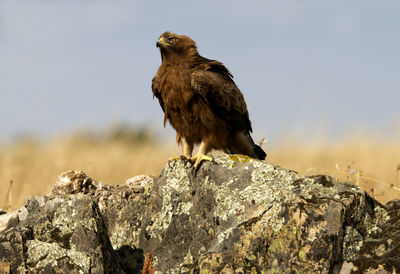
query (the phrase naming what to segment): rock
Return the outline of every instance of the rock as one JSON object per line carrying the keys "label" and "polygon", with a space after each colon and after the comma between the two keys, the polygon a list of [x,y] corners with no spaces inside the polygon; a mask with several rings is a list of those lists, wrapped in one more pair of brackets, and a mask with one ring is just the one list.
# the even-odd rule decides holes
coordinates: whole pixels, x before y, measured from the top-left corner
{"label": "rock", "polygon": [[78,172],[71,170],[61,174],[52,190],[51,194],[55,195],[60,194],[66,194],[83,193],[87,194],[90,190],[94,190],[97,188],[98,184],[84,173],[85,172],[80,171]]}
{"label": "rock", "polygon": [[146,187],[149,183],[153,181],[154,178],[152,176],[148,175],[139,175],[129,179],[126,181],[126,185],[130,187],[133,191],[138,193],[142,193],[145,191]]}
{"label": "rock", "polygon": [[306,177],[293,171],[239,155],[214,154],[214,162],[204,162],[197,171],[181,160],[169,162],[158,178],[142,175],[129,179],[125,185],[106,185],[92,179],[82,172],[70,171],[62,174],[49,195],[29,198],[20,210],[0,215],[0,272],[38,272],[53,273],[68,272],[91,273],[140,273],[143,268],[148,273],[191,273],[247,273],[276,272],[361,273],[366,272],[387,273],[400,272],[400,201],[394,200],[383,206],[355,185],[341,182],[324,175]]}
{"label": "rock", "polygon": [[141,270],[143,263],[143,251],[133,244],[133,235],[126,236],[122,233],[136,232],[137,223],[134,219],[137,213],[131,210],[141,208],[137,199],[145,199],[144,195],[130,195],[134,192],[127,186],[111,186],[97,187],[98,183],[81,172],[70,171],[62,174],[50,194],[46,196],[30,197],[20,210],[0,216],[0,266],[9,267],[12,272],[47,273],[102,273],[106,272],[119,273],[131,273]]}

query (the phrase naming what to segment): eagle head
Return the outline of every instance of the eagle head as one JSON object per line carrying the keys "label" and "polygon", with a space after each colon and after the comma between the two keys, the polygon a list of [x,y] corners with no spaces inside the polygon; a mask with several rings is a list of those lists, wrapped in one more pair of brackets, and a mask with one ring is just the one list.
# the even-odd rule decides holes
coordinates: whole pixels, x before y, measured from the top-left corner
{"label": "eagle head", "polygon": [[174,54],[180,54],[197,53],[197,48],[195,42],[189,37],[185,35],[180,35],[167,31],[166,30],[159,38],[156,43],[156,47],[160,48],[161,54],[163,55]]}

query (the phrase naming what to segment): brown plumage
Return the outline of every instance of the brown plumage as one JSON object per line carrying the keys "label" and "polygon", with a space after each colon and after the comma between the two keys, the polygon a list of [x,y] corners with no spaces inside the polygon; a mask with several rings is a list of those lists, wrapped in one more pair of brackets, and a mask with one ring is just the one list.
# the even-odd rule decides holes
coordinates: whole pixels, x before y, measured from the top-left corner
{"label": "brown plumage", "polygon": [[218,149],[228,153],[244,154],[257,159],[265,159],[266,154],[259,146],[254,143],[250,135],[252,129],[246,104],[242,94],[234,82],[233,77],[229,71],[221,62],[205,58],[199,55],[195,42],[188,36],[165,32],[160,37],[157,42],[162,58],[162,63],[152,81],[153,96],[157,97],[164,113],[164,127],[168,121],[176,131],[177,140],[183,147],[183,155],[190,159],[194,145],[200,144],[199,155],[204,155],[213,149]]}

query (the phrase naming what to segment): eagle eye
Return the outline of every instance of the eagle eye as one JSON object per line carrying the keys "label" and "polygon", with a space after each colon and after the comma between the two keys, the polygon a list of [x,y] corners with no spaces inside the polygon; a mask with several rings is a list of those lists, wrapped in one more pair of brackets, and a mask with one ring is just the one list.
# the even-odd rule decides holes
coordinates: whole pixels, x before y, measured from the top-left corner
{"label": "eagle eye", "polygon": [[172,36],[168,37],[166,39],[168,43],[174,42],[178,39],[176,37]]}

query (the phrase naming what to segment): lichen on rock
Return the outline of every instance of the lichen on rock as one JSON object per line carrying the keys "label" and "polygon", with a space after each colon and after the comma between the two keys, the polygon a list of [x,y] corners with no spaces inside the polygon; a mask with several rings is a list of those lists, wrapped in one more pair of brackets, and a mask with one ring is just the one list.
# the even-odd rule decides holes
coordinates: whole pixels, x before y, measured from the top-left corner
{"label": "lichen on rock", "polygon": [[132,273],[140,273],[144,263],[144,254],[150,254],[151,261],[147,262],[159,273],[341,273],[376,271],[383,273],[400,272],[400,232],[400,201],[391,201],[384,207],[355,185],[338,181],[326,175],[305,176],[293,171],[241,155],[215,154],[212,162],[204,162],[197,171],[189,164],[181,160],[169,162],[158,177],[142,175],[128,179],[125,185],[108,185],[94,180],[82,172],[70,171],[62,174],[50,195],[29,198],[20,210],[0,215],[0,271],[23,272]]}

